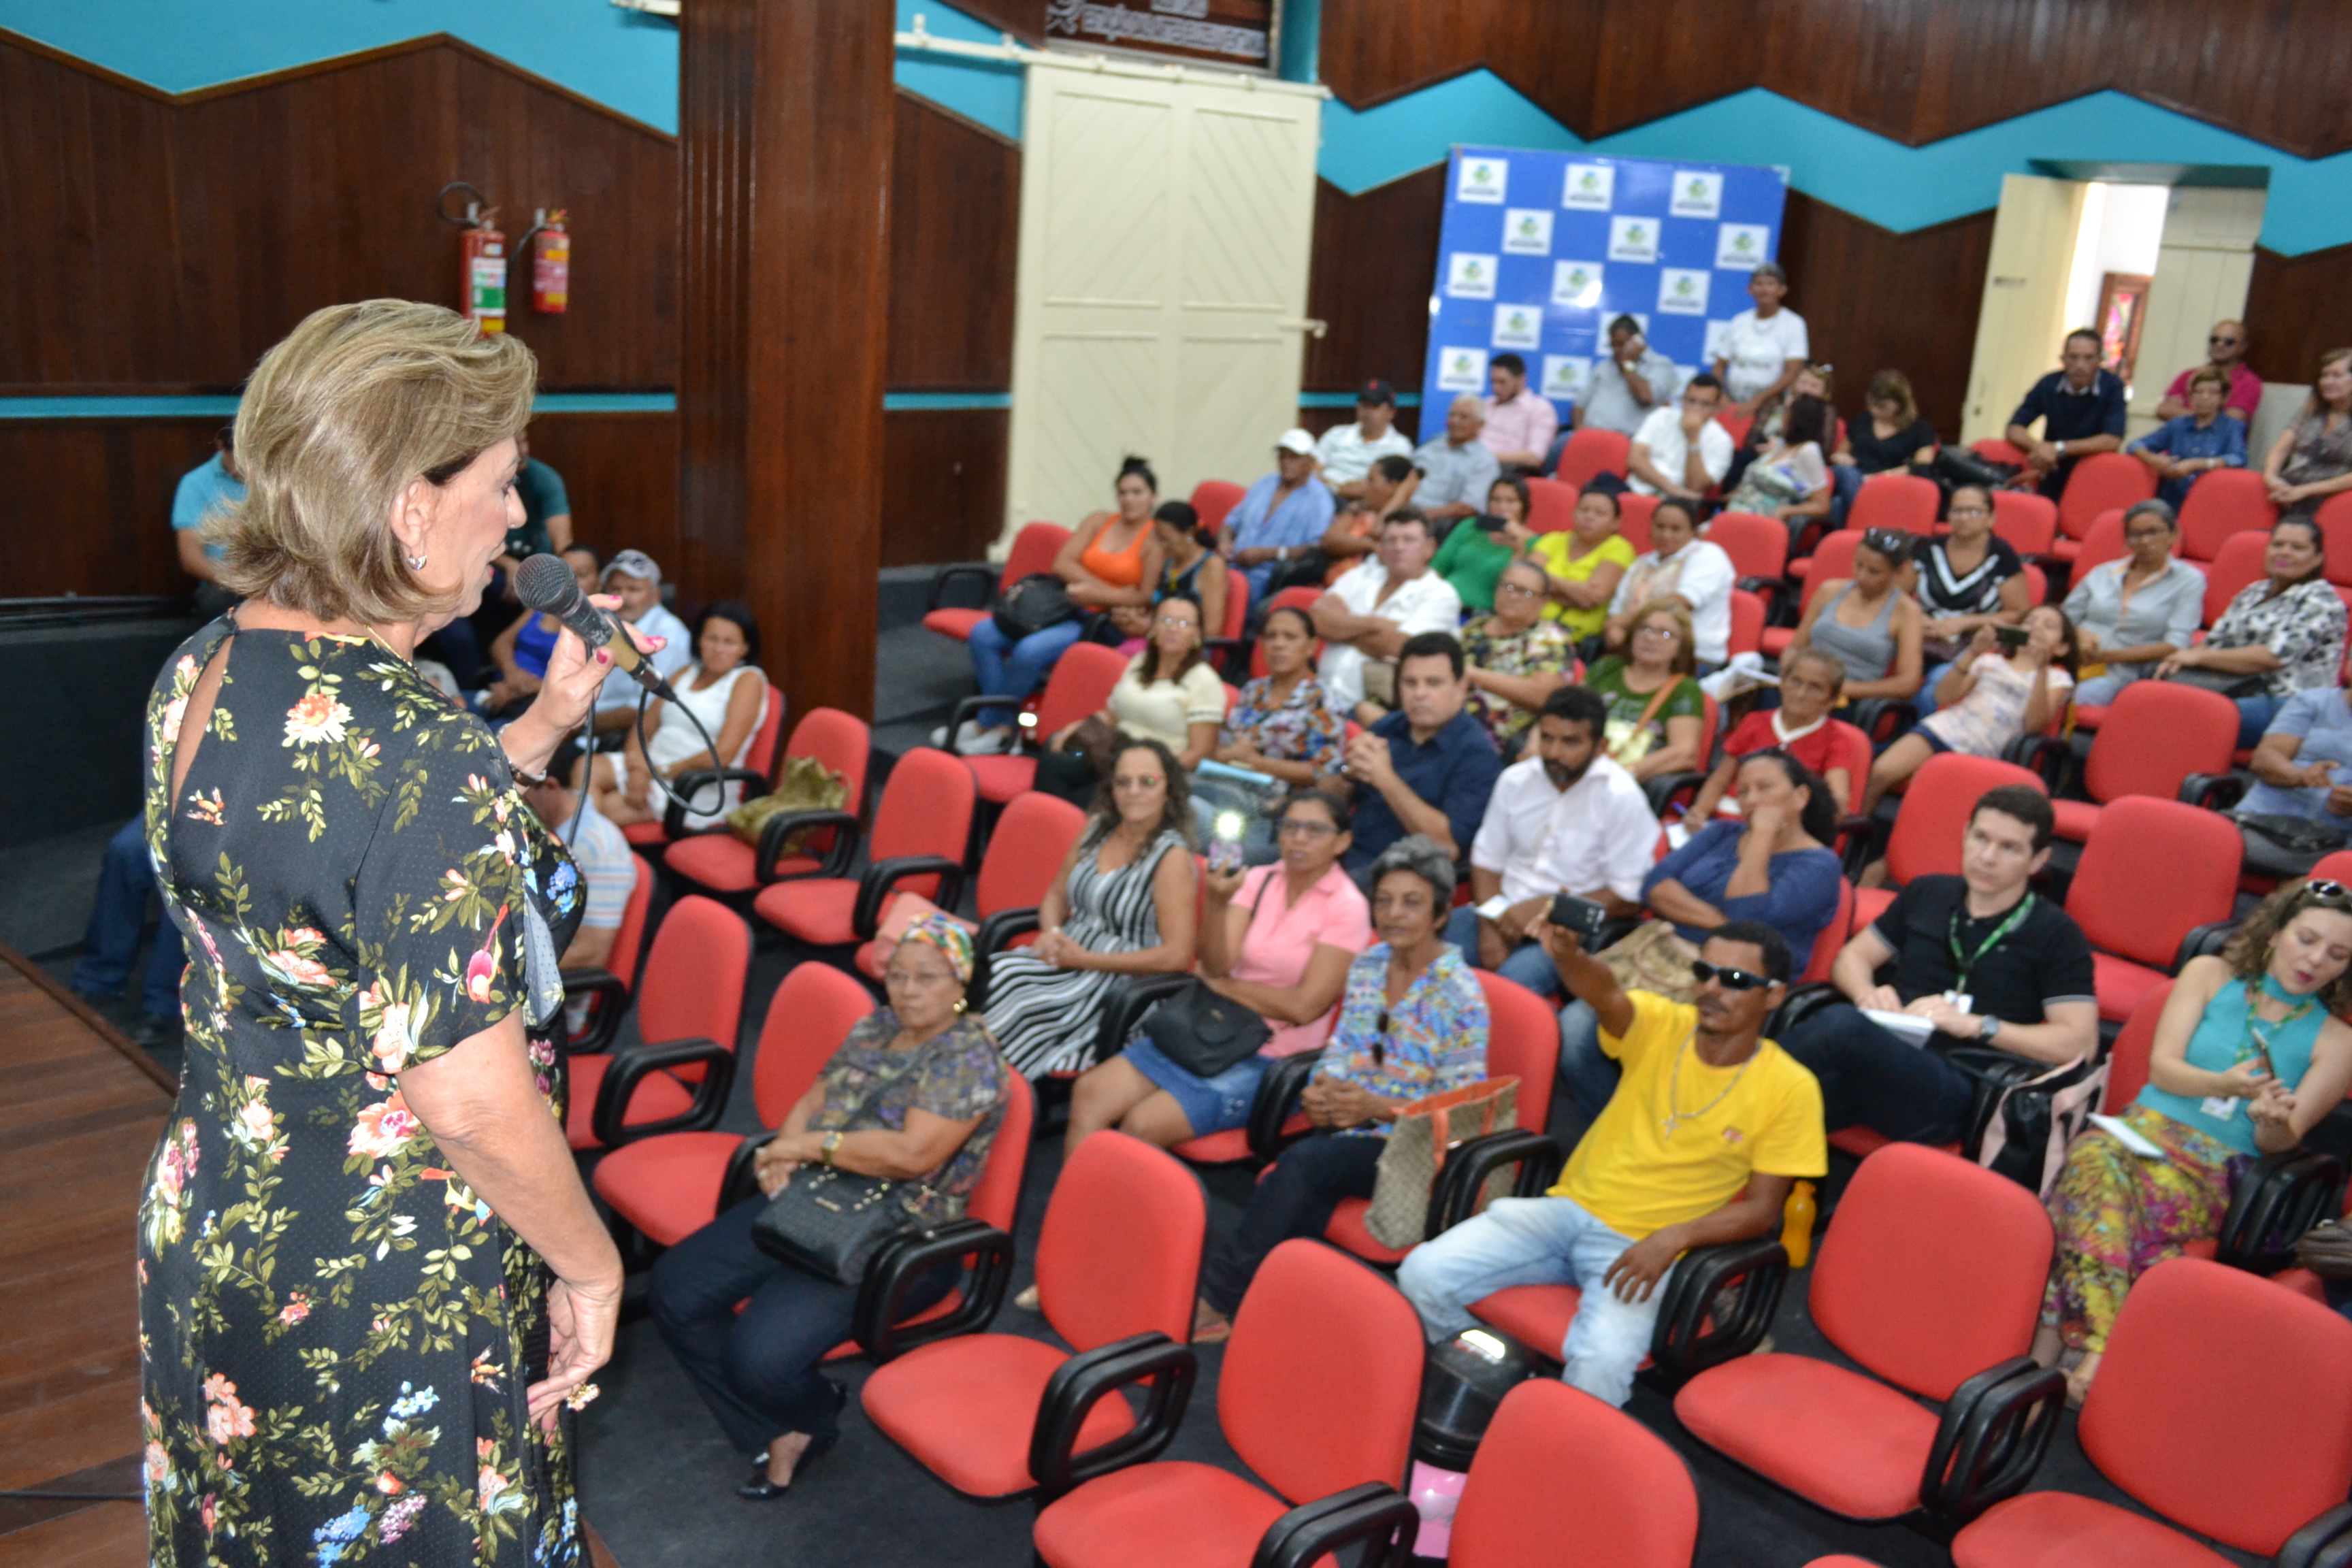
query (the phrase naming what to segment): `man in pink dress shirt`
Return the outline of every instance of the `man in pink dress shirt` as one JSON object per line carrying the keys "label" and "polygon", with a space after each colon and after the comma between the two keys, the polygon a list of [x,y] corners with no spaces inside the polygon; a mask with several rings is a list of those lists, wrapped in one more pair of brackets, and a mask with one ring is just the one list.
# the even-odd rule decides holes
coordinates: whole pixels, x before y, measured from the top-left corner
{"label": "man in pink dress shirt", "polygon": [[1493,395],[1485,399],[1486,419],[1480,438],[1505,468],[1538,471],[1558,431],[1558,414],[1550,401],[1528,386],[1524,358],[1513,352],[1495,355],[1489,364]]}

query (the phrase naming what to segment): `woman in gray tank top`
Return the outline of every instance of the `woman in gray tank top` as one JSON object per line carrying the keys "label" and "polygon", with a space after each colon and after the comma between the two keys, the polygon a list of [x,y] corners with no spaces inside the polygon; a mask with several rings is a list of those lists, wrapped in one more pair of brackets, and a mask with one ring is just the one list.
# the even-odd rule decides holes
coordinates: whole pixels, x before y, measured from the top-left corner
{"label": "woman in gray tank top", "polygon": [[1901,574],[1909,563],[1910,535],[1893,530],[1865,531],[1855,549],[1852,577],[1823,582],[1783,658],[1809,647],[1837,660],[1846,671],[1845,698],[1856,700],[1868,698],[1912,699],[1919,690],[1922,675],[1923,612],[1902,588]]}

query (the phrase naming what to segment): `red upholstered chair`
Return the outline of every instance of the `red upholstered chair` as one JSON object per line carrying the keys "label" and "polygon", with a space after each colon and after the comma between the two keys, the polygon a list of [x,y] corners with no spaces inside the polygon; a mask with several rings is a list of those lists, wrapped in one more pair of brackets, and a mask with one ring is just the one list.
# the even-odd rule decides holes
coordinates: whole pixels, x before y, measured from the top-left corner
{"label": "red upholstered chair", "polygon": [[2266,482],[2259,468],[2212,468],[2196,478],[2179,512],[2180,552],[2185,559],[2199,563],[2215,560],[2223,543],[2234,535],[2248,531],[2265,534],[2276,520],[2278,509],[2269,500]]}
{"label": "red upholstered chair", "polygon": [[1587,427],[1574,430],[1563,450],[1553,479],[1572,492],[1579,491],[1600,473],[1608,472],[1625,477],[1630,452],[1630,437],[1620,432]]}
{"label": "red upholstered chair", "polygon": [[2059,536],[2053,542],[2053,554],[2062,561],[2074,561],[2092,521],[2105,510],[2124,509],[2155,495],[2157,481],[2152,470],[2137,458],[2116,452],[2095,454],[2081,458],[2071,471],[2059,501]]}
{"label": "red upholstered chair", "polygon": [[1503,1399],[1475,1457],[1454,1516],[1447,1561],[1452,1568],[1690,1568],[1698,1528],[1698,1503],[1689,1473],[1673,1447],[1633,1418],[1553,1379],[1537,1378],[1519,1384]]}
{"label": "red upholstered chair", "polygon": [[1080,1384],[1139,1364],[1156,1378],[1153,1399],[1141,1427],[1125,1400],[1114,1395],[1070,1415],[1067,1436],[1080,1451],[1062,1447],[1059,1458],[1077,1468],[1156,1454],[1173,1435],[1192,1382],[1193,1357],[1188,1344],[1206,1220],[1205,1201],[1196,1178],[1162,1151],[1108,1130],[1087,1138],[1066,1162],[1046,1209],[1035,1262],[1040,1305],[1047,1322],[1076,1354],[1026,1335],[981,1333],[940,1339],[883,1361],[861,1391],[864,1407],[875,1425],[942,1480],[969,1496],[998,1499],[1031,1490],[1039,1483],[1030,1469],[1049,1385]]}
{"label": "red upholstered chair", "polygon": [[1935,533],[1942,494],[1934,481],[1918,476],[1897,472],[1883,472],[1864,479],[1847,513],[1846,530],[1860,531],[1874,528],[1888,528],[1920,535]]}
{"label": "red upholstered chair", "polygon": [[2154,1036],[2164,1007],[2176,982],[2166,977],[2145,992],[2109,1049],[2108,1077],[2103,1091],[2101,1112],[2112,1116],[2120,1115],[2148,1080]]}
{"label": "red upholstered chair", "polygon": [[2335,851],[2315,863],[2309,876],[2316,879],[2332,879],[2352,887],[2352,849]]}
{"label": "red upholstered chair", "polygon": [[[1891,1143],[1863,1161],[1824,1235],[1810,1283],[1810,1315],[1822,1334],[1862,1371],[1785,1352],[1757,1353],[1697,1373],[1675,1396],[1675,1414],[1692,1436],[1831,1512],[1860,1520],[1888,1520],[1923,1508],[1955,1523],[2023,1489],[2046,1449],[2064,1377],[2027,1359],[2054,1243],[2049,1217],[2034,1193],[1957,1156],[1915,1145]],[[1971,1421],[1989,1424],[1981,1449],[1965,1442]]]}
{"label": "red upholstered chair", "polygon": [[1730,628],[1727,646],[1728,653],[1760,652],[1769,612],[1765,598],[1747,590],[1736,588],[1730,594]]}
{"label": "red upholstered chair", "polygon": [[[1024,745],[1041,744],[1059,730],[1103,709],[1129,660],[1112,647],[1082,641],[1071,647],[1058,658],[1037,700],[1034,728],[1024,726]],[[982,799],[1001,805],[1034,787],[1036,762],[1034,752],[1024,751],[1008,754],[961,758],[973,777]],[[950,721],[950,742],[956,727],[985,708],[1018,705],[984,694],[960,701]]]}
{"label": "red upholstered chair", "polygon": [[1267,1535],[1318,1521],[1307,1504],[1369,1510],[1388,1531],[1410,1537],[1417,1517],[1397,1489],[1404,1479],[1424,1357],[1424,1335],[1412,1305],[1386,1280],[1314,1242],[1293,1238],[1269,1254],[1239,1308],[1218,1381],[1219,1425],[1234,1452],[1269,1491],[1218,1467],[1181,1460],[1139,1465],[1083,1480],[1044,1508],[1035,1524],[1034,1549],[1048,1568],[1134,1568],[1137,1564],[1292,1562]]}
{"label": "red upholstered chair", "polygon": [[2003,489],[1993,492],[1995,534],[2011,544],[2021,556],[2030,558],[2049,554],[2057,531],[2057,503],[2034,492]]}
{"label": "red upholstered chair", "polygon": [[1741,586],[1759,593],[1777,592],[1786,574],[1789,531],[1785,523],[1752,513],[1734,510],[1719,513],[1706,524],[1703,538],[1723,550],[1730,559]]}
{"label": "red upholstered chair", "polygon": [[584,995],[593,999],[581,1028],[567,1038],[564,1048],[571,1053],[596,1053],[607,1050],[630,1000],[642,952],[656,872],[644,856],[632,854],[635,880],[604,968],[562,972],[566,1001]]}
{"label": "red upholstered chair", "polygon": [[[845,869],[855,835],[839,828],[811,828],[804,851],[785,855],[781,847],[793,828],[789,822],[763,833],[761,851],[748,845],[722,822],[675,840],[665,857],[665,867],[682,879],[715,894],[747,894],[762,883],[760,867],[764,859],[772,880],[815,875],[833,865]],[[816,707],[802,717],[793,729],[776,769],[779,776],[791,758],[808,756],[844,779],[847,787],[843,808],[854,817],[863,814],[871,732],[865,721],[839,710]]]}
{"label": "red upholstered chair", "polygon": [[[958,640],[968,640],[971,627],[989,614],[988,606],[1000,584],[1009,584],[1029,575],[1052,572],[1054,561],[1072,531],[1055,523],[1039,521],[1024,525],[1014,539],[1000,573],[985,566],[961,565],[942,568],[934,577],[929,605],[922,624],[928,629]],[[980,607],[953,607],[941,605],[950,584],[961,582],[975,585],[980,598]]]}
{"label": "red upholstered chair", "polygon": [[1852,883],[1841,878],[1838,905],[1831,921],[1817,936],[1798,980],[1799,984],[1828,981],[1837,954],[1852,933],[1856,894]]}
{"label": "red upholstered chair", "polygon": [[2216,558],[2203,567],[2207,580],[2203,620],[2210,627],[2222,614],[2238,593],[2264,576],[2263,560],[2269,540],[2265,533],[2244,533],[2232,536],[2223,542]]}
{"label": "red upholstered chair", "polygon": [[2339,492],[2324,499],[2315,515],[2321,529],[2326,556],[2325,575],[2330,583],[2341,586],[2352,586],[2352,492]]}
{"label": "red upholstered chair", "polygon": [[1949,752],[1931,757],[1911,779],[1885,851],[1892,888],[1858,889],[1854,917],[1856,930],[1874,921],[1894,900],[1894,889],[1922,875],[1960,873],[1963,835],[1976,802],[1988,789],[2020,783],[2047,791],[2039,776],[2015,763]]}
{"label": "red upholstered chair", "polygon": [[[728,781],[740,782],[755,794],[770,789],[778,763],[776,748],[786,702],[783,692],[771,681],[758,722],[741,754],[746,766],[696,770],[677,776],[670,787],[688,804],[716,805],[719,793],[712,785]],[[688,835],[714,830],[726,831],[722,816],[689,811],[656,789],[651,798],[666,803],[662,819],[624,826],[624,837],[635,847],[657,847]]]}
{"label": "red upholstered chair", "polygon": [[1571,526],[1579,488],[1565,481],[1529,476],[1526,480],[1529,496],[1528,529],[1537,533],[1565,531]]}
{"label": "red upholstered chair", "polygon": [[[1003,811],[991,834],[976,877],[975,903],[981,929],[974,942],[982,953],[1027,942],[1026,935],[996,934],[1002,930],[1034,931],[1034,915],[1066,853],[1083,831],[1087,815],[1080,807],[1059,798],[1034,791],[1017,797]],[[857,951],[855,962],[860,971],[879,983],[889,954],[877,941],[869,941]],[[877,918],[887,914],[887,900]]]}
{"label": "red upholstered chair", "polygon": [[1251,587],[1246,574],[1239,571],[1226,572],[1226,596],[1224,618],[1220,628],[1204,641],[1214,668],[1230,681],[1234,671],[1244,667],[1244,638],[1251,605]]}
{"label": "red upholstered chair", "polygon": [[1788,563],[1790,577],[1805,584],[1802,593],[1798,598],[1790,626],[1766,627],[1762,635],[1762,649],[1768,657],[1779,658],[1793,640],[1796,629],[1824,583],[1852,576],[1853,555],[1862,537],[1859,531],[1848,529],[1824,534],[1811,556]]}
{"label": "red upholstered chair", "polygon": [[2026,460],[2026,453],[2004,438],[1984,438],[1971,443],[1969,449],[1974,454],[1990,461],[2021,468]]}
{"label": "red upholstered chair", "polygon": [[[2352,1323],[2323,1307],[2242,1271],[2192,1258],[2161,1262],[2137,1279],[2124,1304],[2081,1412],[2077,1436],[2083,1452],[2105,1477],[2158,1519],[2078,1493],[2038,1490],[1999,1503],[1961,1531],[1951,1544],[1958,1568],[2219,1568],[2230,1561],[2160,1521],[2235,1550],[2297,1566],[2342,1562],[2352,1510],[2344,1501],[2352,1477]],[[2261,1346],[2257,1356],[2230,1353],[2241,1346]]]}
{"label": "red upholstered chair", "polygon": [[1730,408],[1727,408],[1716,416],[1717,422],[1731,435],[1735,447],[1744,443],[1756,420],[1754,415],[1743,415]]}
{"label": "red upholstered chair", "polygon": [[2103,512],[2093,520],[2078,545],[2070,565],[2070,581],[2080,583],[2094,567],[2124,558],[2129,552],[2125,540],[2122,508],[2114,508]]}
{"label": "red upholstered chair", "polygon": [[[962,762],[935,748],[917,747],[901,756],[885,785],[866,842],[868,863],[861,876],[814,876],[787,880],[766,879],[752,903],[754,915],[803,942],[834,947],[872,938],[887,895],[894,890],[916,892],[950,909],[960,899],[975,802],[973,778]],[[824,823],[849,837],[858,826],[847,814],[804,813],[788,820]]]}
{"label": "red upholstered chair", "polygon": [[1627,491],[1620,495],[1620,517],[1619,531],[1638,555],[1652,549],[1650,522],[1661,498]]}
{"label": "red upholstered chair", "polygon": [[751,947],[750,931],[740,916],[721,903],[691,894],[673,903],[656,934],[634,1000],[642,1045],[614,1052],[570,1056],[566,1137],[573,1150],[609,1148],[656,1133],[715,1127],[724,1108],[736,1065],[736,1047]]}
{"label": "red upholstered chair", "polygon": [[[2235,704],[2217,692],[2174,683],[2143,679],[2127,684],[2106,711],[2083,768],[2082,784],[2089,801],[2053,799],[2058,837],[2074,843],[2086,842],[2106,803],[2130,795],[2176,801],[2189,774],[2219,775],[2229,772],[2240,719]],[[2062,771],[2071,763],[2071,745],[2062,738],[2037,736],[2021,739],[2011,752],[2017,761],[2044,768],[2055,763]]]}
{"label": "red upholstered chair", "polygon": [[1221,534],[1226,518],[1246,495],[1246,487],[1228,481],[1205,479],[1196,485],[1190,499],[1201,523],[1213,533]]}
{"label": "red upholstered chair", "polygon": [[2231,920],[2242,858],[2242,832],[2228,817],[2174,801],[2130,795],[2107,805],[2088,837],[2067,892],[2065,907],[2093,947],[2100,1017],[2117,1024],[2129,1017],[2140,999],[2175,968],[2181,944],[2197,928]]}

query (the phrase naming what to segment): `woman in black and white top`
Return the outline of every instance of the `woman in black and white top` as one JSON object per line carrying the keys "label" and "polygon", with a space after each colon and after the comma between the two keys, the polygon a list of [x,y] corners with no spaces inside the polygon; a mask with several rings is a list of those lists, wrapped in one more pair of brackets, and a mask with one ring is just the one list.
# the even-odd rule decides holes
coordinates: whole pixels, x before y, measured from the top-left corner
{"label": "woman in black and white top", "polygon": [[1954,489],[1948,507],[1948,535],[1922,539],[1913,547],[1916,597],[1927,616],[1922,647],[1928,668],[1915,703],[1922,716],[1934,710],[1936,688],[1980,626],[2018,624],[2030,607],[2023,563],[2009,543],[1993,533],[1993,505],[1989,490],[1969,484]]}

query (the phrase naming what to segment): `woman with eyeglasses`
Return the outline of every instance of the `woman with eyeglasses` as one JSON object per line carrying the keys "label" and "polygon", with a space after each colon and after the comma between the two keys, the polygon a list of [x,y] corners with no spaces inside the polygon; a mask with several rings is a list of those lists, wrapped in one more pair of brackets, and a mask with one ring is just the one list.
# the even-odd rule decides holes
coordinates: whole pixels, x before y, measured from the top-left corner
{"label": "woman with eyeglasses", "polygon": [[2079,576],[2063,604],[2067,616],[2076,624],[2078,647],[2085,666],[2104,664],[2104,671],[2081,681],[2074,699],[2079,706],[2105,708],[2126,685],[2151,675],[2161,661],[2191,644],[2202,618],[2207,583],[2202,570],[2173,556],[2179,528],[2173,509],[2159,500],[2138,501],[2126,510],[2123,521],[2126,557],[2099,564]]}
{"label": "woman with eyeglasses", "polygon": [[1504,568],[1521,557],[1537,536],[1529,524],[1530,505],[1528,486],[1522,477],[1508,475],[1497,479],[1488,490],[1484,514],[1466,518],[1449,530],[1431,564],[1431,571],[1454,585],[1466,613],[1493,610],[1497,582]]}
{"label": "woman with eyeglasses", "polygon": [[1601,694],[1610,706],[1604,739],[1610,757],[1643,782],[1660,773],[1692,770],[1698,765],[1705,720],[1704,694],[1696,678],[1695,637],[1688,612],[1678,598],[1661,598],[1641,605],[1631,617],[1627,654],[1601,658],[1588,670],[1582,684]]}
{"label": "woman with eyeglasses", "polygon": [[2263,471],[2272,502],[2284,510],[2281,518],[2310,518],[2327,497],[2352,488],[2352,347],[2328,350],[2322,357],[2311,394],[2294,421],[2277,437],[2265,458]]}
{"label": "woman with eyeglasses", "polygon": [[1244,684],[1228,710],[1213,758],[1217,762],[1263,773],[1294,788],[1310,786],[1340,768],[1345,722],[1331,710],[1323,688],[1314,674],[1316,638],[1312,621],[1303,609],[1286,605],[1267,610],[1260,629],[1259,647],[1267,673]]}
{"label": "woman with eyeglasses", "polygon": [[1264,1258],[1285,1238],[1321,1236],[1341,1197],[1370,1197],[1384,1142],[1398,1111],[1418,1100],[1481,1081],[1486,1077],[1489,1019],[1483,991],[1461,952],[1442,938],[1455,882],[1453,858],[1423,835],[1410,835],[1392,845],[1372,864],[1371,922],[1379,940],[1348,968],[1336,1024],[1298,1105],[1316,1129],[1291,1144],[1251,1194],[1238,1226],[1213,1247],[1202,1268],[1192,1343],[1219,1343],[1230,1335],[1231,1320]]}
{"label": "woman with eyeglasses", "polygon": [[2024,643],[2012,648],[1998,642],[1991,627],[1979,627],[1963,656],[1949,668],[1937,692],[1941,708],[1886,748],[1874,763],[1864,796],[1862,814],[1870,815],[1889,790],[1918,771],[1935,754],[1947,752],[1997,758],[2022,735],[2042,732],[2066,708],[2079,658],[2074,627],[2062,610],[2046,605],[2034,607],[2024,618]]}
{"label": "woman with eyeglasses", "polygon": [[1827,580],[1813,592],[1788,652],[1815,649],[1837,659],[1845,670],[1844,697],[1850,702],[1870,698],[1911,699],[1920,689],[1926,616],[1901,586],[1902,574],[1908,563],[1913,536],[1892,529],[1865,530],[1855,548],[1851,577]]}
{"label": "woman with eyeglasses", "polygon": [[2067,1367],[2070,1402],[2079,1404],[2095,1373],[2118,1310],[2137,1277],[2194,1242],[2217,1236],[2237,1186],[2260,1157],[2291,1152],[2352,1089],[2352,894],[2333,880],[2281,888],[2244,923],[2221,955],[2194,958],[2183,967],[2158,1022],[2146,1084],[2119,1119],[2161,1155],[2147,1158],[2105,1130],[2089,1129],[2073,1142],[2049,1202],[2058,1246],[2033,1351],[2037,1362]]}
{"label": "woman with eyeglasses", "polygon": [[2023,564],[2011,546],[1993,532],[1994,508],[1989,489],[1965,484],[1953,490],[1946,511],[1949,532],[1942,537],[1919,537],[1911,546],[1916,570],[1916,595],[1927,618],[1923,629],[1923,661],[1929,665],[1914,704],[1922,715],[1934,710],[1936,689],[1978,628],[2018,623],[2028,609],[2028,585]]}
{"label": "woman with eyeglasses", "polygon": [[1553,691],[1569,683],[1577,668],[1573,644],[1562,625],[1543,618],[1545,573],[1538,563],[1523,559],[1509,563],[1496,583],[1493,613],[1465,628],[1463,639],[1470,692],[1466,705],[1473,717],[1486,729],[1503,757],[1513,759],[1542,705]]}
{"label": "woman with eyeglasses", "polygon": [[1087,827],[1068,853],[1039,906],[1039,934],[1033,946],[987,954],[985,1005],[988,1025],[1014,1069],[1032,1079],[1092,1065],[1104,1012],[1121,976],[1184,973],[1194,962],[1196,932],[1195,861],[1189,849],[1192,816],[1185,776],[1171,751],[1161,741],[1122,738],[1095,803]]}
{"label": "woman with eyeglasses", "polygon": [[[1112,731],[1160,742],[1175,754],[1180,767],[1188,772],[1214,749],[1225,713],[1225,688],[1213,667],[1206,663],[1201,605],[1189,597],[1170,595],[1153,610],[1150,643],[1133,658],[1092,721]],[[1069,750],[1089,721],[1081,719],[1055,732],[1048,742],[1053,751]]]}
{"label": "woman with eyeglasses", "polygon": [[2347,626],[2346,605],[2325,578],[2325,541],[2317,523],[2309,516],[2285,516],[2273,524],[2264,559],[2264,577],[2241,590],[2212,626],[2203,642],[2180,648],[2158,663],[2158,679],[2179,679],[2219,691],[2235,700],[2241,713],[2240,748],[2255,747],[2280,705],[2297,692],[2328,686],[2336,680],[2344,652]]}

